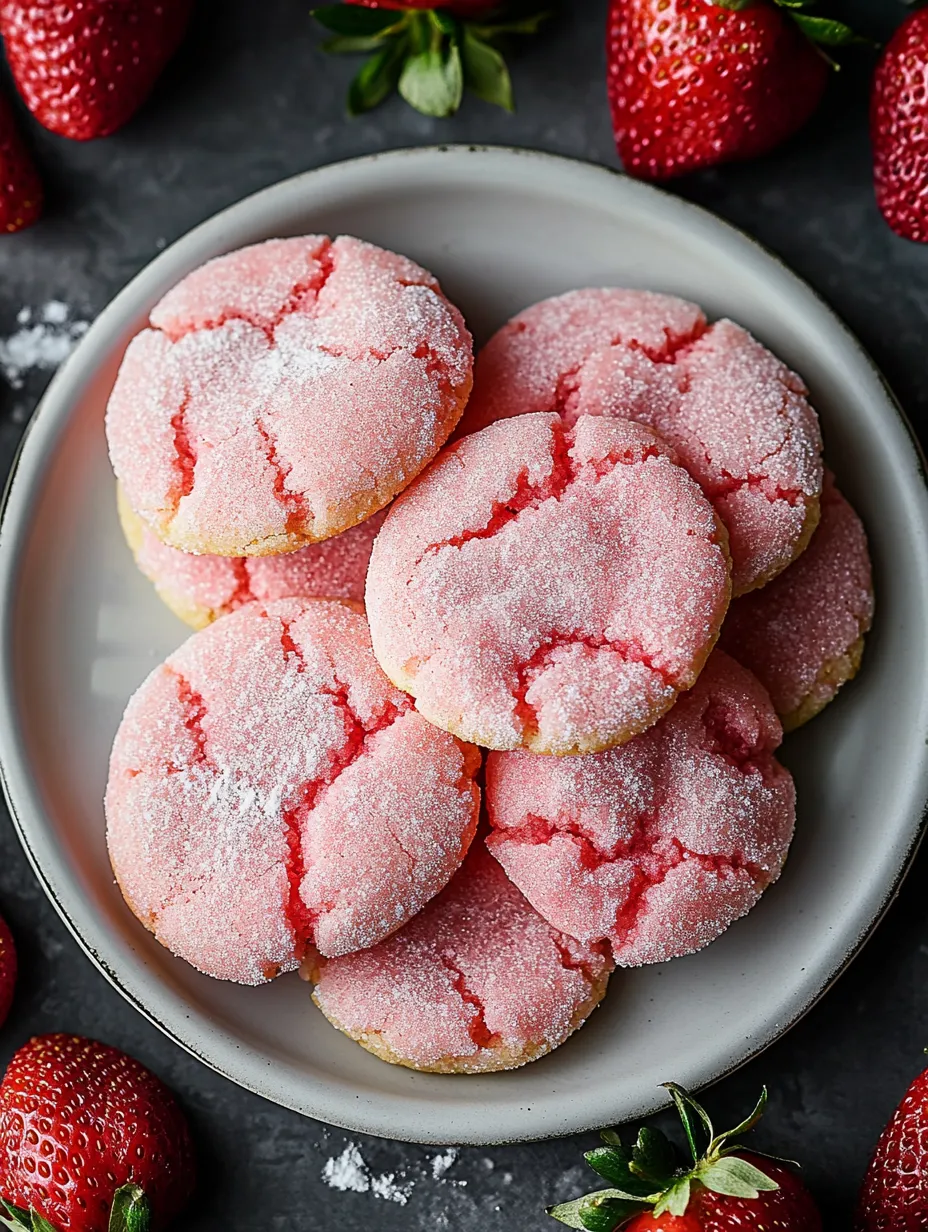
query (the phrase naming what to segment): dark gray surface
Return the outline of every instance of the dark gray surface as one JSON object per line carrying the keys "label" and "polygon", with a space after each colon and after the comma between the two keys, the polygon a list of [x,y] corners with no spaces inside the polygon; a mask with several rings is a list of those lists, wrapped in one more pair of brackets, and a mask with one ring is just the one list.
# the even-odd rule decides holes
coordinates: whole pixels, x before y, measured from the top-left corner
{"label": "dark gray surface", "polygon": [[[493,142],[535,147],[616,165],[603,89],[604,0],[569,0],[561,23],[514,60],[519,112],[512,118],[471,100],[453,121],[427,121],[396,101],[362,121],[346,121],[341,101],[352,65],[324,58],[302,0],[201,2],[190,40],[149,103],[122,134],[83,146],[55,138],[29,125],[51,197],[45,221],[28,233],[0,239],[0,338],[13,333],[18,310],[58,298],[89,319],[161,248],[210,214],[259,188],[304,169],[374,150],[447,141]],[[470,1232],[553,1227],[540,1211],[545,1202],[571,1195],[592,1178],[579,1159],[592,1138],[462,1152],[443,1180],[432,1179],[433,1151],[354,1136],[374,1174],[403,1173],[414,1186],[405,1207],[367,1193],[335,1193],[320,1177],[326,1159],[339,1155],[351,1137],[279,1109],[238,1089],[185,1055],[125,1004],[80,952],[38,888],[7,821],[0,824],[0,905],[18,938],[23,972],[14,1012],[0,1035],[1,1061],[34,1031],[67,1030],[98,1036],[140,1057],[175,1087],[191,1117],[200,1146],[202,1181],[196,1205],[180,1226],[197,1232],[449,1228]],[[866,122],[867,53],[860,54],[834,79],[826,104],[804,133],[783,150],[753,164],[710,172],[675,185],[675,190],[746,229],[779,254],[832,303],[881,364],[916,426],[928,431],[928,377],[924,341],[928,311],[928,251],[892,236],[873,204]],[[801,1159],[831,1229],[846,1227],[854,1194],[878,1130],[923,1062],[928,1036],[928,927],[923,908],[928,849],[917,861],[898,902],[862,956],[827,997],[788,1037],[709,1094],[720,1122],[740,1116],[765,1081],[771,1087],[771,1106],[757,1145]],[[0,455],[4,471],[44,380],[31,376],[21,392],[0,388]],[[894,0],[857,0],[846,7],[871,34],[885,36],[906,10]],[[621,1072],[601,1075],[603,1082],[621,1083]]]}

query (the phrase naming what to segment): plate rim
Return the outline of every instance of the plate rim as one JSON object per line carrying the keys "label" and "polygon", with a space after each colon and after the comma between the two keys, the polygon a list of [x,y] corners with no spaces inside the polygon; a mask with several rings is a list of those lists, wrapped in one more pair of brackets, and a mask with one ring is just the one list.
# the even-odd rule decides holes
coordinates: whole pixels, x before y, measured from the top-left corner
{"label": "plate rim", "polygon": [[[423,1130],[421,1135],[386,1127],[385,1118],[366,1119],[360,1099],[353,1118],[346,1102],[344,1116],[334,1116],[331,1107],[311,1109],[297,1099],[287,1099],[283,1087],[274,1091],[231,1071],[169,1025],[128,986],[68,912],[30,839],[30,829],[15,802],[7,764],[22,763],[18,768],[29,778],[28,762],[17,749],[15,692],[11,653],[13,594],[25,537],[10,538],[9,525],[14,496],[30,509],[53,453],[41,447],[37,427],[58,437],[71,419],[66,407],[48,410],[70,374],[134,292],[158,264],[167,264],[178,245],[192,246],[202,233],[213,230],[225,217],[282,192],[339,172],[383,162],[428,161],[445,154],[515,158],[552,165],[597,178],[606,190],[620,180],[624,190],[644,198],[655,196],[700,226],[723,231],[776,266],[795,291],[812,300],[871,371],[903,429],[913,453],[928,525],[928,459],[907,415],[875,360],[822,294],[792,270],[779,255],[729,221],[661,187],[637,181],[617,169],[587,160],[524,147],[473,143],[444,143],[393,149],[329,163],[279,180],[224,207],[181,235],[143,266],[109,301],[46,388],[18,443],[0,501],[0,716],[8,721],[0,724],[0,786],[15,831],[32,870],[49,901],[79,947],[115,990],[142,1016],[188,1054],[233,1083],[280,1106],[344,1130],[431,1145],[486,1145],[538,1141],[597,1130],[609,1122],[582,1116],[568,1117],[561,1126],[521,1130],[498,1137],[468,1131],[451,1136]],[[791,1030],[825,997],[874,935],[898,895],[928,831],[928,794],[925,790],[912,837],[895,878],[867,924],[813,995],[788,1018],[775,1024],[739,1058],[712,1068],[698,1088],[710,1086],[749,1063]],[[666,1098],[656,1090],[652,1100],[644,1102],[628,1117],[649,1115],[666,1106]],[[21,489],[20,481],[25,461],[30,467],[27,488]]]}

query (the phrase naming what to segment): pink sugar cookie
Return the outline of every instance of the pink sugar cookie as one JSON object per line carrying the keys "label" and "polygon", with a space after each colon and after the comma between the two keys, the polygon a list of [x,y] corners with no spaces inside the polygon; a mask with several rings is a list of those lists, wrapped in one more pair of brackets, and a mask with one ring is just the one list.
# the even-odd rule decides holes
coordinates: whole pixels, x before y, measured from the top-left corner
{"label": "pink sugar cookie", "polygon": [[765,685],[787,732],[797,728],[820,712],[858,671],[874,608],[871,567],[865,531],[855,512],[835,486],[834,477],[826,471],[820,524],[804,554],[767,588],[733,602],[720,639],[726,651],[752,671]]}
{"label": "pink sugar cookie", "polygon": [[695,680],[713,645],[729,602],[730,582],[724,529],[698,487],[649,428],[617,419],[584,416],[570,429],[553,413],[503,420],[451,446],[394,504],[374,545],[365,593],[376,656],[392,681],[415,697],[418,709],[432,722],[466,740],[495,749],[526,748],[559,755],[593,752],[626,741],[655,722]]}
{"label": "pink sugar cookie", "polygon": [[699,307],[671,296],[623,289],[586,289],[543,301],[517,315],[488,342],[478,357],[473,395],[457,435],[477,430],[498,419],[539,411],[558,411],[569,426],[581,414],[615,415],[648,424],[662,435],[711,500],[729,532],[734,594],[764,585],[803,551],[817,523],[822,476],[820,429],[802,381],[746,331],[726,319],[709,326]]}
{"label": "pink sugar cookie", "polygon": [[310,975],[317,983],[313,1000],[332,1023],[379,1058],[414,1069],[446,1073],[481,1073],[515,1068],[546,1054],[563,1043],[585,1020],[604,995],[612,964],[601,946],[578,943],[548,925],[507,878],[479,840],[450,884],[422,913],[392,937],[373,948],[328,961]]}
{"label": "pink sugar cookie", "polygon": [[131,507],[165,543],[188,552],[230,556],[259,556],[291,551],[342,532],[385,506],[432,458],[460,418],[472,384],[472,342],[459,312],[443,295],[435,278],[410,260],[349,237],[313,236],[267,242],[212,260],[183,279],[151,312],[150,325],[129,344],[106,411],[111,462]]}
{"label": "pink sugar cookie", "polygon": [[772,756],[783,734],[766,692],[756,679],[721,651],[714,652],[697,683],[655,727],[624,746],[591,757],[552,759],[521,752],[489,755],[486,767],[486,801],[493,832],[487,844],[512,880],[549,923],[585,943],[607,939],[619,966],[660,962],[701,949],[752,908],[783,867],[794,828],[795,792],[791,776]]}
{"label": "pink sugar cookie", "polygon": [[126,538],[141,572],[153,583],[161,599],[182,620],[199,630],[219,617],[255,600],[265,602],[296,596],[343,599],[363,604],[365,580],[373,542],[387,513],[383,510],[342,534],[291,553],[255,558],[192,555],[163,543],[131,509],[121,488],[117,489],[120,520]]}
{"label": "pink sugar cookie", "polygon": [[107,838],[115,876],[131,909],[162,944],[210,976],[256,985],[298,965],[310,944],[326,955],[338,955],[379,942],[417,913],[457,870],[473,836],[479,804],[479,753],[428,724],[386,680],[372,656],[365,618],[337,601],[290,599],[244,607],[193,636],[146,680],[130,701],[114,743],[106,796]]}

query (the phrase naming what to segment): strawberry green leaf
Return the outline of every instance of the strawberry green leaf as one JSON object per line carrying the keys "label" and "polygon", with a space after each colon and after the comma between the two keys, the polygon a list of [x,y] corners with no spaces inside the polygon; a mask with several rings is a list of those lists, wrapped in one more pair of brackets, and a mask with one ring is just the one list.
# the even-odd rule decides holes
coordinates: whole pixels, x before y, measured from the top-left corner
{"label": "strawberry green leaf", "polygon": [[392,27],[402,24],[403,17],[393,10],[376,10],[344,4],[335,4],[312,9],[312,15],[326,28],[338,35],[351,36],[371,36],[384,33]]}
{"label": "strawberry green leaf", "polygon": [[825,46],[843,46],[868,42],[858,35],[845,23],[827,18],[814,16],[794,11],[791,15],[794,21],[808,38],[817,44]]}
{"label": "strawberry green leaf", "polygon": [[374,51],[383,46],[384,40],[380,35],[373,36],[335,36],[325,41],[321,46],[324,51],[331,54],[354,54]]}
{"label": "strawberry green leaf", "polygon": [[685,1214],[688,1206],[691,1192],[691,1177],[683,1177],[670,1186],[661,1196],[654,1208],[654,1216],[665,1213],[680,1217]]}
{"label": "strawberry green leaf", "polygon": [[108,1225],[108,1232],[149,1232],[151,1220],[150,1204],[143,1190],[137,1185],[128,1184],[119,1188],[114,1195]]}
{"label": "strawberry green leaf", "polygon": [[399,91],[408,103],[427,116],[444,118],[454,113],[460,106],[464,85],[463,67],[459,47],[453,44],[448,50],[430,49],[419,53],[407,59],[399,79]]}
{"label": "strawberry green leaf", "polygon": [[612,1232],[631,1216],[647,1209],[647,1205],[617,1191],[606,1189],[548,1209],[547,1213],[566,1226],[591,1232]]}
{"label": "strawberry green leaf", "polygon": [[626,1150],[607,1147],[599,1147],[585,1154],[586,1161],[595,1171],[614,1186],[627,1193],[644,1198],[650,1195],[658,1186],[653,1179],[637,1176],[631,1171],[629,1158]]}
{"label": "strawberry green leaf", "polygon": [[675,1083],[662,1084],[670,1093],[682,1122],[694,1164],[699,1162],[707,1146],[715,1137],[712,1122],[704,1108],[683,1088]]}
{"label": "strawberry green leaf", "polygon": [[503,57],[496,49],[476,37],[470,30],[465,28],[461,46],[465,87],[486,102],[496,105],[510,112],[514,111],[514,103],[511,79]]}
{"label": "strawberry green leaf", "polygon": [[779,1185],[748,1161],[735,1156],[728,1156],[717,1160],[698,1172],[698,1179],[708,1190],[723,1195],[751,1199],[756,1199],[762,1191],[772,1192],[779,1189]]}
{"label": "strawberry green leaf", "polygon": [[365,62],[352,82],[348,94],[348,110],[350,115],[357,116],[380,105],[396,88],[399,82],[406,48],[406,39],[401,37],[389,41],[384,47]]}
{"label": "strawberry green leaf", "polygon": [[727,9],[733,11],[741,11],[751,6],[756,0],[711,0],[715,6]]}
{"label": "strawberry green leaf", "polygon": [[633,1148],[630,1169],[637,1176],[651,1181],[665,1183],[672,1175],[676,1167],[677,1161],[673,1146],[662,1132],[643,1126],[639,1131],[636,1143]]}
{"label": "strawberry green leaf", "polygon": [[480,24],[468,23],[468,27],[475,36],[483,41],[489,41],[496,38],[512,34],[523,35],[533,35],[537,33],[545,21],[549,19],[551,14],[544,10],[525,18],[491,24]]}
{"label": "strawberry green leaf", "polygon": [[460,30],[459,23],[452,16],[439,10],[429,10],[429,17],[433,26],[442,34],[455,39],[460,38]]}
{"label": "strawberry green leaf", "polygon": [[719,1134],[710,1145],[710,1153],[714,1150],[721,1148],[723,1144],[737,1137],[750,1131],[762,1119],[768,1100],[767,1088],[763,1087],[758,1101],[750,1115],[731,1130]]}
{"label": "strawberry green leaf", "polygon": [[0,1225],[14,1232],[31,1232],[31,1221],[29,1212],[10,1203],[3,1199],[0,1200]]}
{"label": "strawberry green leaf", "polygon": [[603,1142],[608,1145],[613,1146],[627,1154],[624,1147],[620,1136],[617,1130],[613,1129],[607,1129],[600,1132],[600,1137]]}
{"label": "strawberry green leaf", "polygon": [[31,1212],[31,1222],[30,1224],[31,1232],[57,1232],[54,1226],[45,1218],[33,1209]]}

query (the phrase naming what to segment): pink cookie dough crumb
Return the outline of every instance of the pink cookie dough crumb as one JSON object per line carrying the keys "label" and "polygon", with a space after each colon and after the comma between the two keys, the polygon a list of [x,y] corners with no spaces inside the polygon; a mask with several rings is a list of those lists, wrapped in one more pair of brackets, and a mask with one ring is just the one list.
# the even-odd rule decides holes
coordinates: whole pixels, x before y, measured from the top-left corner
{"label": "pink cookie dough crumb", "polygon": [[815,527],[822,480],[820,428],[802,381],[745,330],[727,319],[710,325],[699,307],[675,297],[625,289],[584,289],[543,301],[523,311],[494,335],[478,356],[473,395],[458,430],[458,437],[502,418],[540,411],[557,411],[569,426],[582,414],[613,415],[649,424],[671,445],[710,499],[729,532],[734,594],[764,585],[803,551]]}
{"label": "pink cookie dough crumb", "polygon": [[417,708],[432,722],[471,742],[500,750],[523,747],[558,755],[591,752],[628,740],[654,723],[696,679],[715,641],[729,601],[730,581],[724,529],[696,484],[651,430],[628,421],[586,416],[568,429],[556,414],[537,414],[501,421],[454,445],[394,503],[374,546],[365,593],[376,656],[392,681],[416,697]]}
{"label": "pink cookie dough crumb", "polygon": [[722,632],[721,643],[732,656],[752,671],[766,687],[787,731],[795,729],[819,713],[834,697],[842,685],[856,675],[862,658],[865,636],[871,626],[874,604],[871,566],[865,531],[855,511],[837,489],[833,476],[826,471],[820,523],[805,553],[770,585],[733,603]]}
{"label": "pink cookie dough crumb", "polygon": [[436,1072],[485,1072],[518,1067],[557,1048],[580,1026],[604,994],[612,965],[602,945],[580,943],[550,927],[535,911],[478,841],[447,888],[418,916],[390,939],[372,948],[322,963],[310,976],[317,982],[313,1000],[332,1023],[374,1054],[394,1064]]}
{"label": "pink cookie dough crumb", "polygon": [[550,924],[587,944],[608,940],[618,966],[633,966],[664,961],[700,950],[751,909],[783,868],[795,825],[795,792],[791,775],[773,757],[783,734],[766,692],[754,676],[720,651],[714,652],[696,685],[656,726],[625,746],[589,757],[552,759],[521,752],[489,754],[486,767],[486,803],[493,830],[487,844],[511,879]]}
{"label": "pink cookie dough crumb", "polygon": [[192,555],[163,543],[129,507],[120,488],[119,511],[123,529],[140,571],[152,582],[166,605],[185,622],[198,629],[250,602],[303,596],[349,600],[363,605],[365,581],[373,543],[387,513],[383,510],[351,529],[328,540],[293,552],[266,557],[231,557]]}
{"label": "pink cookie dough crumb", "polygon": [[165,946],[211,976],[255,985],[298,966],[310,946],[329,956],[376,944],[419,912],[457,870],[473,836],[480,799],[475,780],[480,754],[427,724],[376,667],[364,617],[337,601],[288,599],[244,607],[196,634],[154,671],[131,699],[114,743],[106,796],[107,840],[116,878],[131,909]]}
{"label": "pink cookie dough crumb", "polygon": [[216,258],[183,279],[151,312],[150,323],[128,346],[107,410],[107,432],[112,462],[129,504],[164,542],[188,552],[236,557],[271,555],[330,538],[379,510],[431,460],[458,421],[472,385],[472,342],[459,311],[445,298],[432,275],[408,259],[350,237],[310,236],[269,241]]}

